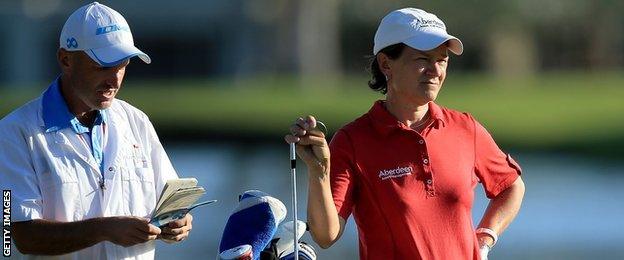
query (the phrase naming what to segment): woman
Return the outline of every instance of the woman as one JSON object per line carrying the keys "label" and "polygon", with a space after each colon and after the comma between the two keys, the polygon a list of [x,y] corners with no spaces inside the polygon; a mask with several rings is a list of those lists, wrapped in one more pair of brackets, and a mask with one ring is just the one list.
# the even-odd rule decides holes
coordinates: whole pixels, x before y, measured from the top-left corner
{"label": "woman", "polygon": [[[464,49],[459,39],[448,34],[445,25],[437,16],[416,8],[406,8],[391,12],[381,22],[375,36],[374,51],[375,57],[371,63],[372,80],[368,81],[371,88],[386,95],[385,100],[376,101],[369,112],[340,129],[328,146],[322,133],[315,131],[316,121],[313,115],[297,119],[285,138],[288,143],[297,142],[297,153],[308,166],[309,172],[308,221],[313,240],[326,249],[339,239],[344,230],[346,220],[352,213],[358,227],[360,259],[486,259],[489,251],[519,210],[524,192],[524,185],[520,177],[521,169],[512,158],[501,151],[487,131],[470,115],[439,106],[434,102],[444,82],[449,59],[448,52],[460,55]],[[475,186],[480,181],[491,201],[477,229],[472,225],[471,214]]]}

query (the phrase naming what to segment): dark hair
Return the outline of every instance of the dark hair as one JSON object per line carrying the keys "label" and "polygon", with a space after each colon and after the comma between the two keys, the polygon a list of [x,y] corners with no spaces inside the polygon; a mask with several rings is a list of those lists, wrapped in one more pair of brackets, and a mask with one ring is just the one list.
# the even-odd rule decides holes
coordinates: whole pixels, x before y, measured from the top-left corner
{"label": "dark hair", "polygon": [[[372,78],[368,81],[368,85],[372,90],[377,91],[383,94],[387,94],[387,82],[385,76],[382,72],[377,61],[376,55],[371,57],[369,66],[368,70],[371,74]],[[391,45],[382,49],[377,53],[383,53],[387,55],[391,59],[397,59],[402,53],[406,46],[406,45],[402,43]]]}

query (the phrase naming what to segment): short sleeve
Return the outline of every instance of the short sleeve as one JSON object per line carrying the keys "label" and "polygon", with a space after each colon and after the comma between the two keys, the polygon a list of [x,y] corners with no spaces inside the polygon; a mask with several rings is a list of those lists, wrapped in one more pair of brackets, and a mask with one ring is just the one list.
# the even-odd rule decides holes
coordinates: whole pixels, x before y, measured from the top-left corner
{"label": "short sleeve", "polygon": [[11,218],[12,222],[16,222],[25,221],[42,218],[42,196],[40,191],[37,177],[32,163],[31,148],[26,136],[19,128],[4,124],[0,124],[0,185],[3,192],[8,189],[11,193]]}
{"label": "short sleeve", "polygon": [[480,123],[473,119],[475,127],[475,173],[484,187],[486,194],[488,198],[493,198],[513,184],[522,171],[520,167],[510,155],[503,152],[497,145],[489,133]]}
{"label": "short sleeve", "polygon": [[343,130],[339,130],[332,139],[330,144],[331,160],[331,164],[330,175],[332,195],[339,216],[346,220],[347,220],[352,212],[353,204],[353,193],[355,182],[354,178],[353,151],[353,147],[347,133]]}

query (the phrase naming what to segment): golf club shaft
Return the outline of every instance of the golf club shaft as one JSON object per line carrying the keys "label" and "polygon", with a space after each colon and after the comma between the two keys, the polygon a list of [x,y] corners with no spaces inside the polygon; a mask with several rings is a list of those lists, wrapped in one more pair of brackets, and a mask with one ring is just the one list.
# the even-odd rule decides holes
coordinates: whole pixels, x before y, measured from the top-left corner
{"label": "golf club shaft", "polygon": [[293,231],[294,241],[294,254],[295,260],[298,260],[298,240],[297,242],[298,234],[298,229],[297,202],[296,179],[296,160],[295,143],[290,143],[290,158],[291,162],[292,184],[292,198],[293,220],[293,225],[294,233]]}

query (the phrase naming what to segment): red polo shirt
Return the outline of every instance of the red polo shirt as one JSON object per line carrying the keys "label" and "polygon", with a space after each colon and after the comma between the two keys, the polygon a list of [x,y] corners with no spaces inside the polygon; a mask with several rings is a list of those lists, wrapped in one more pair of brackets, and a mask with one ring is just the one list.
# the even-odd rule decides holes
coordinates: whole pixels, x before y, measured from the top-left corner
{"label": "red polo shirt", "polygon": [[521,173],[521,169],[513,159],[500,150],[488,132],[470,115],[441,107],[431,102],[428,109],[433,122],[420,134],[401,123],[384,108],[383,101],[377,101],[367,113],[339,130],[331,140],[331,183],[333,198],[340,216],[346,220],[352,212],[358,228],[360,259],[478,259],[478,247],[471,216],[475,185],[481,181],[488,197],[492,198],[511,185]]}

